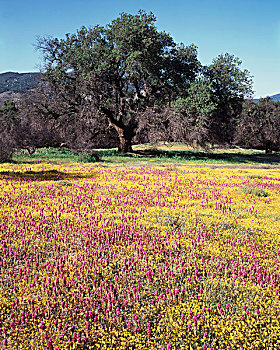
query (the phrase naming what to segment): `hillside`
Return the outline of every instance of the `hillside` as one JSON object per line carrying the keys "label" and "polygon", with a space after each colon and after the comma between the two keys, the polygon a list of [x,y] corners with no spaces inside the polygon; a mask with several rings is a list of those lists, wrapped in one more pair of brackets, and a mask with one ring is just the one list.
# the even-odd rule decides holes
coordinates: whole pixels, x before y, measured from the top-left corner
{"label": "hillside", "polygon": [[[280,93],[270,96],[269,97],[271,98],[276,102],[280,101]],[[254,102],[256,102],[260,99],[254,99]]]}
{"label": "hillside", "polygon": [[0,76],[0,93],[3,93],[8,91],[17,92],[24,92],[35,88],[39,79],[41,75],[41,73],[23,73],[11,72],[7,72],[5,73],[1,73]]}
{"label": "hillside", "polygon": [[276,94],[270,97],[275,101],[275,102],[280,101],[280,93],[279,93],[277,94]]}

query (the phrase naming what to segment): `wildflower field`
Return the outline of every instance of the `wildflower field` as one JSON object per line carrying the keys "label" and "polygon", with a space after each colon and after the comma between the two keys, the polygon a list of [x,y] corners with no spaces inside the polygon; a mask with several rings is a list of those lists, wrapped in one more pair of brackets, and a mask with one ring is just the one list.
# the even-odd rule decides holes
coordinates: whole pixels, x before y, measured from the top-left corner
{"label": "wildflower field", "polygon": [[279,301],[280,275],[280,169],[253,169],[199,168],[183,166],[142,166],[127,167],[73,164],[55,165],[42,163],[33,165],[3,164],[0,168],[0,349],[7,349],[240,349],[280,349],[280,305]]}

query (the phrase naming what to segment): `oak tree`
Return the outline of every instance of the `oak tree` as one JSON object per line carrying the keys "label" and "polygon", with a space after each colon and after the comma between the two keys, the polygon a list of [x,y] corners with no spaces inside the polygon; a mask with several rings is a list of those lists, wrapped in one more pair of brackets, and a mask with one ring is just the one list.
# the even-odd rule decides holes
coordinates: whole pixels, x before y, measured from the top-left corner
{"label": "oak tree", "polygon": [[242,111],[242,105],[244,100],[251,97],[252,93],[252,77],[247,69],[242,69],[242,61],[237,57],[228,53],[224,53],[213,59],[212,64],[206,67],[204,74],[211,84],[212,88],[212,97],[216,107],[211,128],[211,136],[214,142],[223,144],[230,143],[234,140],[233,139],[235,120]]}
{"label": "oak tree", "polygon": [[93,106],[97,112],[93,118],[103,115],[109,124],[117,131],[119,142],[119,151],[127,152],[132,150],[132,140],[135,135],[137,127],[137,118],[150,107],[170,103],[177,96],[184,96],[189,85],[195,78],[200,68],[200,64],[197,57],[197,49],[194,45],[186,46],[182,44],[177,45],[169,34],[156,28],[155,23],[156,19],[153,14],[140,11],[135,15],[123,13],[116,19],[106,26],[83,27],[74,34],[67,34],[64,39],[52,38],[41,38],[36,45],[42,51],[45,62],[44,69],[44,78],[51,90],[50,97],[59,99],[63,105],[57,113],[71,116],[75,118],[83,118],[89,105]]}

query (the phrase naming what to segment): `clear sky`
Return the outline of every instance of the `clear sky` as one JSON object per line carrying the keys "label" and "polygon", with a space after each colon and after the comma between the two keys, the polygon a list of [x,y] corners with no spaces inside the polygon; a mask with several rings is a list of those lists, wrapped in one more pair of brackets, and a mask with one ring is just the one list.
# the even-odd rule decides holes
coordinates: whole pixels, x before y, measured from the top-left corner
{"label": "clear sky", "polygon": [[199,58],[203,64],[210,64],[213,58],[222,53],[228,52],[240,58],[243,62],[243,68],[247,68],[254,77],[254,83],[255,97],[265,96],[280,93],[280,0],[208,0],[90,0],[0,0],[0,73],[8,71],[25,72],[38,71],[41,60],[39,53],[35,51],[33,44],[37,41],[35,37],[48,35],[56,37],[63,37],[65,33],[73,33],[82,26],[106,25],[122,12],[135,13],[140,9],[153,12],[157,18],[157,28],[170,33],[177,43],[182,42],[186,44],[194,43],[198,46]]}

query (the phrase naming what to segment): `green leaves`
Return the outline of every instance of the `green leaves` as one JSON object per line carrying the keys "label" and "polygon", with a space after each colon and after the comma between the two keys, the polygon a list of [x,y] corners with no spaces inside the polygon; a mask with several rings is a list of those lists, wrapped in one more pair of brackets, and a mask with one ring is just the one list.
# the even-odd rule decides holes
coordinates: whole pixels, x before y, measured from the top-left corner
{"label": "green leaves", "polygon": [[170,101],[176,95],[184,95],[186,89],[195,78],[201,66],[197,58],[197,49],[194,45],[186,46],[182,44],[177,46],[169,34],[156,28],[155,23],[156,19],[154,15],[140,10],[136,15],[123,13],[106,26],[83,27],[74,34],[68,34],[62,39],[55,39],[46,38],[41,41],[39,47],[43,52],[46,64],[45,79],[57,90],[79,93],[84,96],[91,96],[91,101],[100,109],[110,111],[110,119],[114,117],[120,121],[128,114],[136,113],[155,103]]}
{"label": "green leaves", "polygon": [[175,109],[180,112],[187,114],[195,111],[199,113],[204,115],[209,114],[216,108],[216,104],[212,98],[212,87],[210,83],[204,78],[202,78],[191,84],[187,91],[187,98],[178,98],[174,104]]}
{"label": "green leaves", "polygon": [[228,126],[240,111],[240,107],[245,96],[249,96],[252,91],[252,79],[248,71],[241,69],[241,60],[227,53],[217,57],[209,67],[203,67],[198,59],[197,47],[193,45],[176,44],[170,34],[158,30],[155,24],[156,18],[153,14],[140,10],[136,15],[123,13],[106,26],[83,27],[72,34],[66,34],[65,38],[46,38],[40,41],[38,46],[45,58],[45,79],[49,84],[52,94],[59,102],[64,101],[62,111],[66,110],[71,117],[78,118],[90,107],[102,114],[116,130],[120,138],[129,135],[130,140],[135,134],[138,117],[150,107],[170,106],[174,102],[175,109],[184,115],[187,122],[187,128],[194,132],[193,136],[202,143],[209,139],[211,130],[211,141],[231,142],[232,131]]}
{"label": "green leaves", "polygon": [[175,101],[174,106],[176,112],[181,114],[186,128],[186,140],[189,142],[198,144],[204,147],[210,139],[211,127],[213,119],[213,113],[217,106],[213,100],[211,83],[204,78],[200,78],[191,84],[186,91],[188,95],[184,98],[180,97]]}
{"label": "green leaves", "polygon": [[218,99],[231,98],[238,98],[249,97],[253,94],[252,87],[252,77],[247,69],[241,70],[242,61],[238,58],[233,55],[227,54],[222,54],[213,60],[211,65],[206,69],[206,75],[212,83],[214,91]]}

